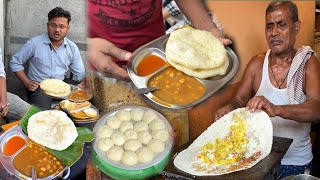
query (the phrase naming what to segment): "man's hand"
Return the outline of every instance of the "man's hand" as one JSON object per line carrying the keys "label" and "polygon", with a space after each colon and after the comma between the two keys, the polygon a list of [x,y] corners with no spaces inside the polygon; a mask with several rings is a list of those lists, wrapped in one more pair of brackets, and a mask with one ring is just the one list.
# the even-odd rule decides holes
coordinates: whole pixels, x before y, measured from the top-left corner
{"label": "man's hand", "polygon": [[0,102],[0,117],[2,117],[6,116],[9,111],[9,103],[5,102]]}
{"label": "man's hand", "polygon": [[86,89],[88,85],[87,79],[85,76],[85,79],[84,77],[76,87],[78,87],[82,89]]}
{"label": "man's hand", "polygon": [[219,41],[223,43],[224,45],[228,45],[232,44],[232,41],[229,39],[225,38],[225,37],[222,33],[221,31],[220,31],[216,28],[211,31],[211,32],[215,37],[219,39]]}
{"label": "man's hand", "polygon": [[29,82],[26,87],[29,91],[36,91],[38,88],[40,84],[41,83],[39,83],[35,81],[29,81]]}
{"label": "man's hand", "polygon": [[247,110],[251,111],[249,112],[254,112],[263,110],[264,111],[271,117],[273,117],[277,115],[277,109],[275,105],[274,105],[270,102],[263,96],[255,96],[248,101],[247,106]]}
{"label": "man's hand", "polygon": [[127,61],[131,60],[133,54],[129,52],[119,48],[110,42],[104,39],[100,38],[88,38],[88,60],[90,64],[94,66],[97,70],[99,72],[103,74],[104,75],[113,77],[117,79],[124,80],[130,80],[129,76],[126,70],[118,66],[113,60],[113,59],[117,59],[121,61]]}
{"label": "man's hand", "polygon": [[221,118],[221,117],[235,109],[233,105],[232,104],[228,104],[224,106],[223,107],[216,111],[215,116],[215,120],[217,120]]}

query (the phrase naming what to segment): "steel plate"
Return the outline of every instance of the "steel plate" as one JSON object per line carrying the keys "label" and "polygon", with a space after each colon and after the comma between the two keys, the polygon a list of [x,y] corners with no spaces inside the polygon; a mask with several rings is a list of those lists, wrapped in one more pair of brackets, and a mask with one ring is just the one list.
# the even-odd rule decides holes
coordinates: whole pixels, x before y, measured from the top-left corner
{"label": "steel plate", "polygon": [[[223,86],[233,78],[239,68],[239,62],[238,58],[234,52],[230,47],[226,46],[225,47],[227,51],[227,55],[229,62],[229,66],[225,75],[221,76],[221,75],[205,79],[201,79],[197,78],[205,87],[206,91],[203,97],[196,101],[188,104],[182,105],[178,105],[166,103],[160,103],[153,99],[156,99],[152,92],[144,94],[148,103],[152,105],[163,107],[171,109],[181,109],[193,106],[203,101],[223,87]],[[161,71],[167,67],[163,67],[158,70],[147,76],[138,76],[136,69],[141,60],[145,57],[152,54],[160,57],[164,60],[167,61],[166,57],[165,50],[166,43],[170,35],[168,34],[148,43],[134,51],[133,55],[134,55],[133,59],[129,62],[128,67],[128,72],[131,79],[133,83],[137,89],[142,88],[146,88],[148,80],[154,75]]]}
{"label": "steel plate", "polygon": [[[14,167],[13,160],[16,156],[18,154],[24,149],[27,147],[30,142],[28,136],[27,136],[23,133],[22,128],[18,125],[15,126],[8,130],[0,136],[0,150],[1,148],[0,155],[0,161],[6,170],[9,174],[14,176],[18,179],[20,179],[31,180],[32,178],[25,175],[21,173]],[[23,146],[16,152],[13,155],[7,156],[3,153],[5,144],[7,143],[9,139],[14,136],[18,136],[22,138],[26,141],[26,144]],[[66,167],[57,174],[55,175],[51,175],[43,178],[39,178],[39,180],[49,180],[57,178],[62,176],[63,172],[67,170],[69,171],[69,167],[66,166]],[[69,174],[66,175],[69,176]]]}

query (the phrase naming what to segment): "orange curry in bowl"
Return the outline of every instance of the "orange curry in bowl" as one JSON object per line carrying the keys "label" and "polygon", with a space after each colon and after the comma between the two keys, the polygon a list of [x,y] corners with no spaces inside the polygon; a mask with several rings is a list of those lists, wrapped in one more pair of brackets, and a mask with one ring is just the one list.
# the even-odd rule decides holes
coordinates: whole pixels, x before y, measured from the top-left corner
{"label": "orange curry in bowl", "polygon": [[37,144],[30,142],[29,141],[29,145],[16,155],[13,160],[13,164],[17,171],[21,173],[26,176],[31,177],[32,173],[32,167],[33,165],[36,169],[37,175],[38,178],[42,178],[47,177],[51,175],[54,176],[61,172],[65,167],[65,166],[62,161],[61,161],[55,156],[48,151],[43,147]]}
{"label": "orange curry in bowl", "polygon": [[170,66],[151,77],[147,84],[148,87],[152,87],[155,86],[159,88],[159,90],[152,92],[154,96],[167,103],[178,105],[184,105],[192,103],[200,99],[205,93],[206,89],[202,83],[195,78],[175,69],[174,67]]}
{"label": "orange curry in bowl", "polygon": [[167,63],[160,57],[152,54],[143,58],[138,65],[136,69],[137,73],[137,75],[142,76],[147,76],[151,74],[165,65]]}
{"label": "orange curry in bowl", "polygon": [[14,154],[26,144],[26,140],[21,137],[16,135],[16,136],[11,137],[8,141],[4,146],[3,152],[5,154],[3,155],[10,156]]}
{"label": "orange curry in bowl", "polygon": [[78,88],[77,88],[73,91],[72,91],[68,97],[69,100],[74,101],[86,101],[91,99],[92,98],[92,94],[90,93],[86,90]]}

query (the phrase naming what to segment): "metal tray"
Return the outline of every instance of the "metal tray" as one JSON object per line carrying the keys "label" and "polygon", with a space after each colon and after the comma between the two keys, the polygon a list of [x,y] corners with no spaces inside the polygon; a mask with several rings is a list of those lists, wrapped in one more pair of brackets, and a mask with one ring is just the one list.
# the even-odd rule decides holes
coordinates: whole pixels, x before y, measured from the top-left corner
{"label": "metal tray", "polygon": [[[148,103],[152,105],[163,107],[171,109],[181,109],[193,106],[203,101],[213,94],[221,88],[234,77],[239,68],[239,62],[238,58],[234,52],[230,47],[226,46],[225,47],[227,51],[227,55],[229,62],[229,66],[225,75],[221,76],[222,75],[211,77],[212,78],[203,79],[195,78],[199,81],[206,87],[206,91],[202,98],[194,102],[188,104],[182,105],[178,105],[166,103],[162,104],[154,100],[155,97],[152,92],[144,94]],[[152,54],[156,55],[160,57],[167,62],[165,51],[166,44],[168,39],[170,35],[168,34],[148,43],[134,51],[133,55],[134,55],[133,59],[129,62],[128,67],[128,72],[131,79],[136,88],[146,88],[148,80],[153,76],[166,68],[167,67],[162,67],[158,70],[147,76],[138,76],[136,69],[138,65],[144,57]]]}
{"label": "metal tray", "polygon": [[[18,125],[16,125],[4,133],[0,136],[0,161],[6,170],[9,174],[14,176],[19,179],[25,179],[30,180],[33,178],[24,175],[17,171],[13,164],[13,160],[17,154],[19,154],[22,150],[28,146],[29,142],[30,142],[28,137],[23,133],[22,128]],[[13,155],[7,156],[3,153],[5,144],[7,143],[9,139],[14,136],[18,136],[22,138],[26,141],[26,144],[22,147],[16,152]],[[70,168],[66,166],[63,170],[61,170],[58,174],[54,176],[50,176],[43,178],[38,178],[41,180],[48,180],[55,179],[60,177],[61,179],[63,172],[68,171],[66,175],[62,178],[66,178],[69,176],[70,172]]]}

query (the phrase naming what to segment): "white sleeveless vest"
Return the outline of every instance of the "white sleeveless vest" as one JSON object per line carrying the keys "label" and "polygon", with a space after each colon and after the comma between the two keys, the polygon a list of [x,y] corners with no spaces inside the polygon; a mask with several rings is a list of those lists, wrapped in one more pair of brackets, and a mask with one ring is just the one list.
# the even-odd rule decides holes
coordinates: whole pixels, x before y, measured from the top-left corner
{"label": "white sleeveless vest", "polygon": [[[277,116],[272,118],[271,118],[273,126],[273,134],[274,136],[290,138],[294,140],[287,152],[281,161],[281,165],[304,165],[309,163],[313,159],[310,136],[311,123],[301,123],[291,120]],[[263,96],[275,105],[286,105],[290,104],[287,89],[279,89],[273,86],[270,81],[269,77],[268,68],[268,58],[271,50],[268,50],[265,57],[263,67],[262,75],[262,79],[258,90],[255,96]],[[303,95],[303,102],[307,101],[306,100],[306,95]]]}

